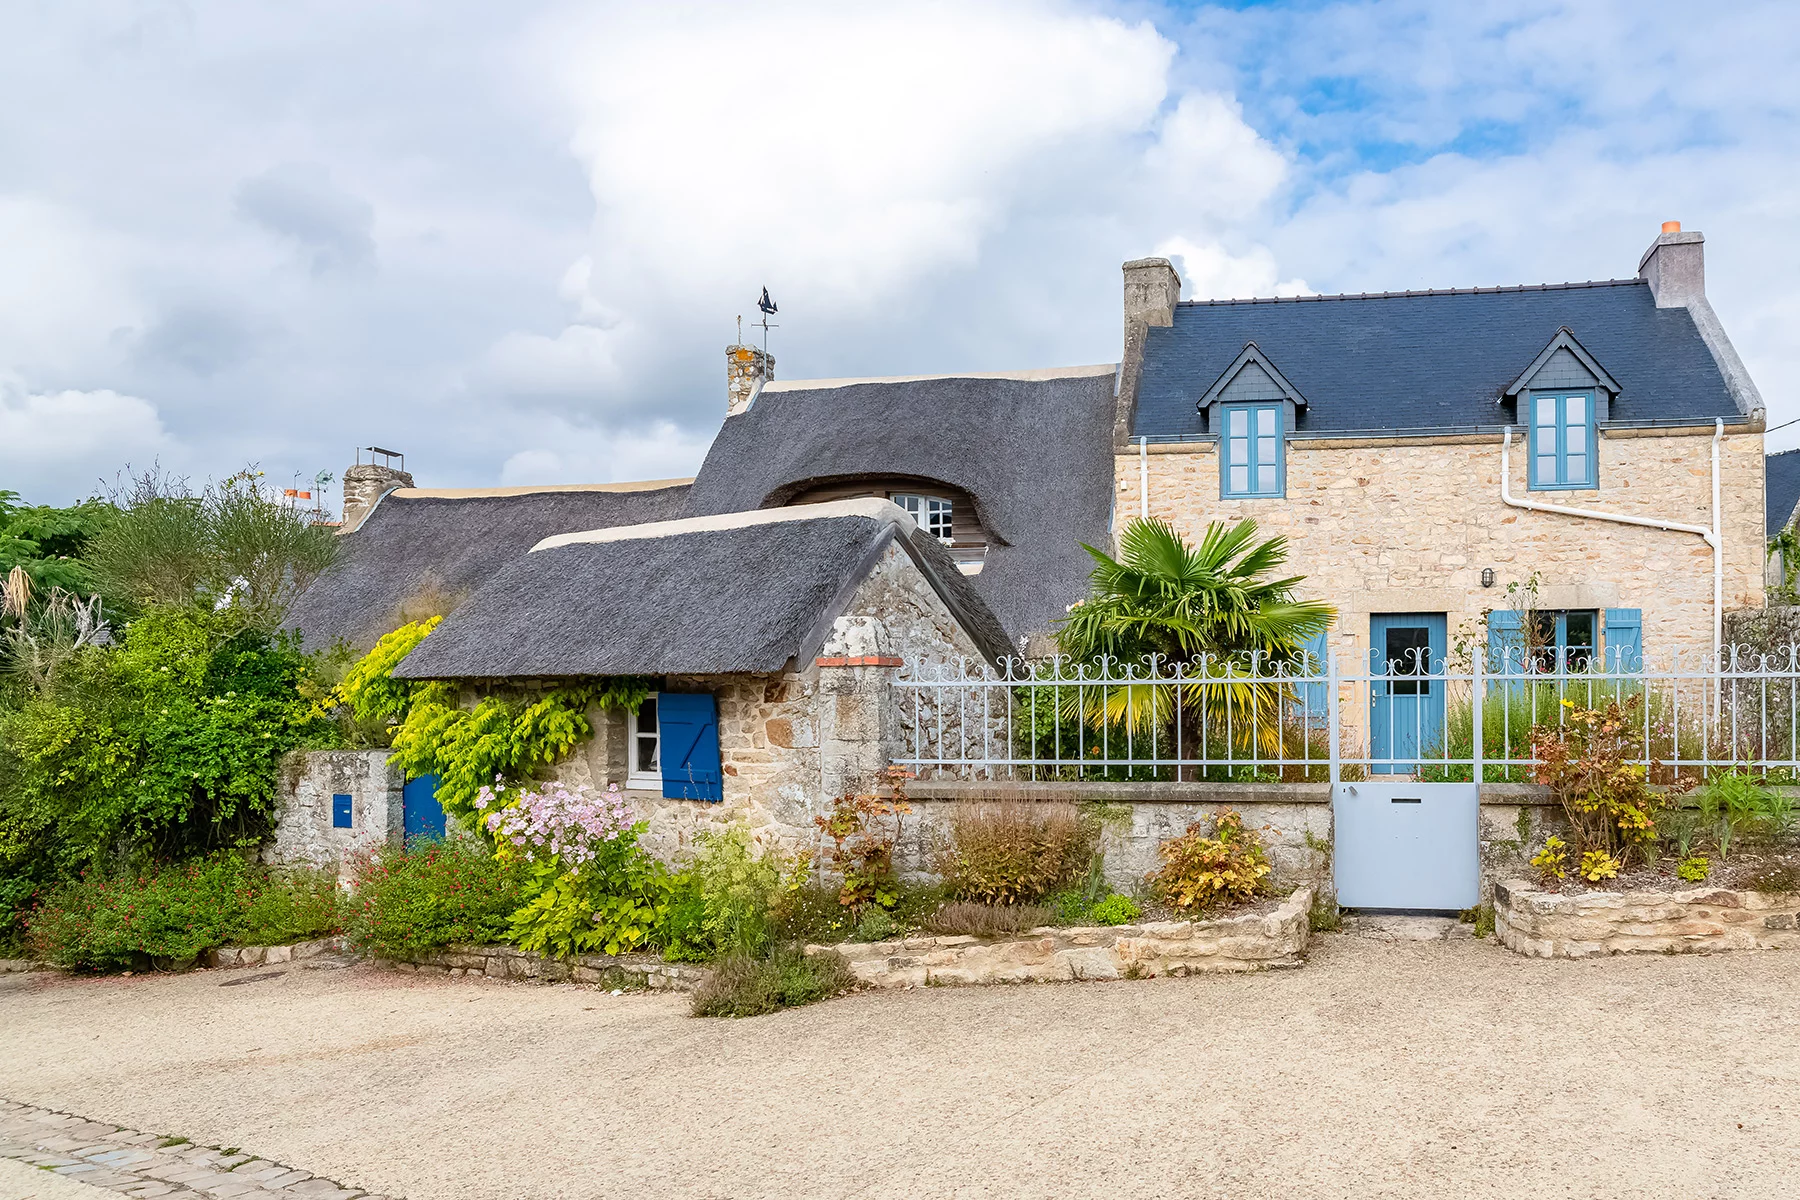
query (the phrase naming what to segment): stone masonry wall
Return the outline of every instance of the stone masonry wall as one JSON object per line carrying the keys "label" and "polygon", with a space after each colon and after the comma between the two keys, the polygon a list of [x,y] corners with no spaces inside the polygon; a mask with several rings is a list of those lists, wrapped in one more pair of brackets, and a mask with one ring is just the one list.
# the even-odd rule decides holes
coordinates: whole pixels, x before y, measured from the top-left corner
{"label": "stone masonry wall", "polygon": [[1754,892],[1705,887],[1679,892],[1594,892],[1563,894],[1543,891],[1516,877],[1495,886],[1496,932],[1500,942],[1521,955],[1546,958],[1576,958],[1625,953],[1703,953],[1723,950],[1800,948],[1800,894]]}
{"label": "stone masonry wall", "polygon": [[[909,665],[981,657],[978,649],[902,549],[894,545],[886,553],[836,619],[815,661],[782,674],[669,677],[664,686],[673,691],[711,691],[717,699],[724,784],[722,802],[671,800],[648,790],[628,790],[634,809],[650,823],[643,844],[667,862],[684,857],[698,832],[735,821],[746,821],[759,841],[793,851],[818,845],[813,818],[828,811],[834,796],[872,787],[902,745],[891,680],[902,662]],[[591,711],[597,735],[554,770],[559,779],[603,789],[610,783],[628,785],[627,724],[623,716]]]}
{"label": "stone masonry wall", "polygon": [[[273,839],[262,854],[271,864],[344,864],[352,853],[400,840],[403,831],[402,778],[400,771],[388,764],[388,750],[292,752],[283,759],[277,785],[276,820]],[[334,794],[352,796],[351,827],[346,829],[332,827]]]}
{"label": "stone masonry wall", "polygon": [[[1451,638],[1485,609],[1504,605],[1505,585],[1538,572],[1545,608],[1637,607],[1643,610],[1643,646],[1651,656],[1673,647],[1711,649],[1712,579],[1710,549],[1695,535],[1520,510],[1504,505],[1499,496],[1501,451],[1498,435],[1366,442],[1290,439],[1285,500],[1221,500],[1218,458],[1212,443],[1150,446],[1148,460],[1150,514],[1170,520],[1191,539],[1210,522],[1255,517],[1263,533],[1289,537],[1288,572],[1305,576],[1304,594],[1329,600],[1341,610],[1330,644],[1336,652],[1368,651],[1371,612],[1445,612]],[[1697,435],[1629,430],[1601,432],[1598,490],[1528,492],[1526,448],[1515,433],[1511,487],[1516,498],[1706,525],[1711,521],[1711,429]],[[1721,441],[1721,479],[1725,607],[1760,607],[1763,599],[1763,437],[1756,433],[1732,433]],[[1117,510],[1122,523],[1139,512],[1139,462],[1135,450],[1116,457]],[[1497,585],[1480,587],[1482,568],[1493,567]]]}

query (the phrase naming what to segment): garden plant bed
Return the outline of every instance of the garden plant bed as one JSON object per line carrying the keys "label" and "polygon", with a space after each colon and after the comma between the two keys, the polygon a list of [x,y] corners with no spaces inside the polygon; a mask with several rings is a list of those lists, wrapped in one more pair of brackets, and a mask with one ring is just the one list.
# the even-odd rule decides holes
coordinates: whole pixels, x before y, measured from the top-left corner
{"label": "garden plant bed", "polygon": [[1800,948],[1800,891],[1763,892],[1704,885],[1675,892],[1661,889],[1552,892],[1524,880],[1516,879],[1495,884],[1495,928],[1500,943],[1523,955],[1545,958],[1576,958],[1626,953],[1706,953],[1726,950]]}
{"label": "garden plant bed", "polygon": [[710,971],[698,965],[667,962],[652,954],[582,954],[563,960],[505,945],[483,946],[451,946],[398,959],[378,959],[377,964],[405,972],[458,975],[473,975],[504,979],[640,986],[653,990],[692,991],[706,979]]}
{"label": "garden plant bed", "polygon": [[1539,890],[1567,895],[1582,895],[1597,891],[1608,893],[1649,891],[1672,892],[1725,888],[1746,891],[1777,892],[1800,892],[1800,847],[1758,848],[1733,851],[1729,859],[1721,860],[1715,852],[1706,853],[1709,869],[1703,881],[1684,880],[1677,874],[1681,859],[1676,854],[1664,854],[1653,864],[1636,864],[1598,889],[1571,873],[1568,878],[1554,883],[1538,882]]}
{"label": "garden plant bed", "polygon": [[920,986],[1115,979],[1249,971],[1300,965],[1307,950],[1312,888],[1300,887],[1268,913],[1226,914],[1212,919],[1141,923],[1117,926],[1041,927],[1019,937],[1004,939],[922,935],[871,943],[846,942],[835,946],[808,946],[808,954],[834,950],[845,956],[862,986],[887,988]]}

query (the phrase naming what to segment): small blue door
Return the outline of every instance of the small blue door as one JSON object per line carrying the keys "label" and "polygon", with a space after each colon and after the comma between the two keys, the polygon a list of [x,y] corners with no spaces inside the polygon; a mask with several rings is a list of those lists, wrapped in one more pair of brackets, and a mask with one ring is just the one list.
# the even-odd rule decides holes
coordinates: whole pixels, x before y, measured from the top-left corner
{"label": "small blue door", "polygon": [[1371,614],[1370,684],[1371,774],[1412,774],[1421,752],[1440,757],[1445,708],[1443,671],[1447,628],[1445,614],[1439,613]]}
{"label": "small blue door", "polygon": [[408,780],[403,787],[403,829],[405,839],[409,842],[418,837],[441,838],[445,835],[445,814],[436,797],[438,776],[426,775]]}

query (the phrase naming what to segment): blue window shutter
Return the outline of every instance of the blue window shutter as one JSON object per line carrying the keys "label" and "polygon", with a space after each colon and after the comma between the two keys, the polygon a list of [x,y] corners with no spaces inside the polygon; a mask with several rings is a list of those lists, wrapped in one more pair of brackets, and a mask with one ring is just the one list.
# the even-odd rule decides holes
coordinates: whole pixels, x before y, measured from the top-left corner
{"label": "blue window shutter", "polygon": [[1489,613],[1487,621],[1489,670],[1496,673],[1519,673],[1524,667],[1524,638],[1521,614],[1509,609],[1496,609]]}
{"label": "blue window shutter", "polygon": [[1609,608],[1604,610],[1605,666],[1608,671],[1637,672],[1643,669],[1641,609]]}
{"label": "blue window shutter", "polygon": [[332,827],[337,828],[343,828],[347,829],[352,827],[352,796],[347,794],[334,794],[332,800]]}
{"label": "blue window shutter", "polygon": [[[1302,674],[1312,676],[1325,676],[1329,671],[1327,660],[1328,648],[1327,631],[1321,631],[1304,643],[1300,669]],[[1328,719],[1327,684],[1319,683],[1301,684],[1302,701],[1304,708],[1313,720]]]}
{"label": "blue window shutter", "polygon": [[661,738],[661,770],[664,798],[718,801],[723,800],[721,759],[715,701],[710,693],[689,694],[664,692],[658,695],[658,720]]}

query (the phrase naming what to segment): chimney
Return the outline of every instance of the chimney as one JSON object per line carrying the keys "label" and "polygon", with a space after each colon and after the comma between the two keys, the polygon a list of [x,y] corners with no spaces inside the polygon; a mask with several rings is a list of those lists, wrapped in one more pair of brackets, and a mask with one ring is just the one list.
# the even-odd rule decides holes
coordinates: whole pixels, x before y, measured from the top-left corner
{"label": "chimney", "polygon": [[775,358],[759,348],[740,344],[727,346],[728,416],[739,415],[751,409],[764,384],[774,380]]}
{"label": "chimney", "polygon": [[1124,262],[1122,267],[1124,279],[1123,296],[1124,336],[1114,434],[1115,447],[1121,448],[1128,442],[1134,415],[1147,329],[1151,326],[1172,326],[1174,309],[1179,300],[1181,282],[1168,258],[1153,257]]}
{"label": "chimney", "polygon": [[[383,495],[397,488],[410,488],[415,486],[411,473],[392,465],[396,458],[404,468],[404,454],[375,447],[359,448],[356,463],[345,470],[342,481],[343,497],[342,532],[350,532],[356,530]],[[371,462],[364,464],[359,458],[363,449],[371,452]]]}
{"label": "chimney", "polygon": [[1686,307],[1695,299],[1705,296],[1703,235],[1697,232],[1683,232],[1678,221],[1663,222],[1661,233],[1641,257],[1637,277],[1647,281],[1658,308]]}

